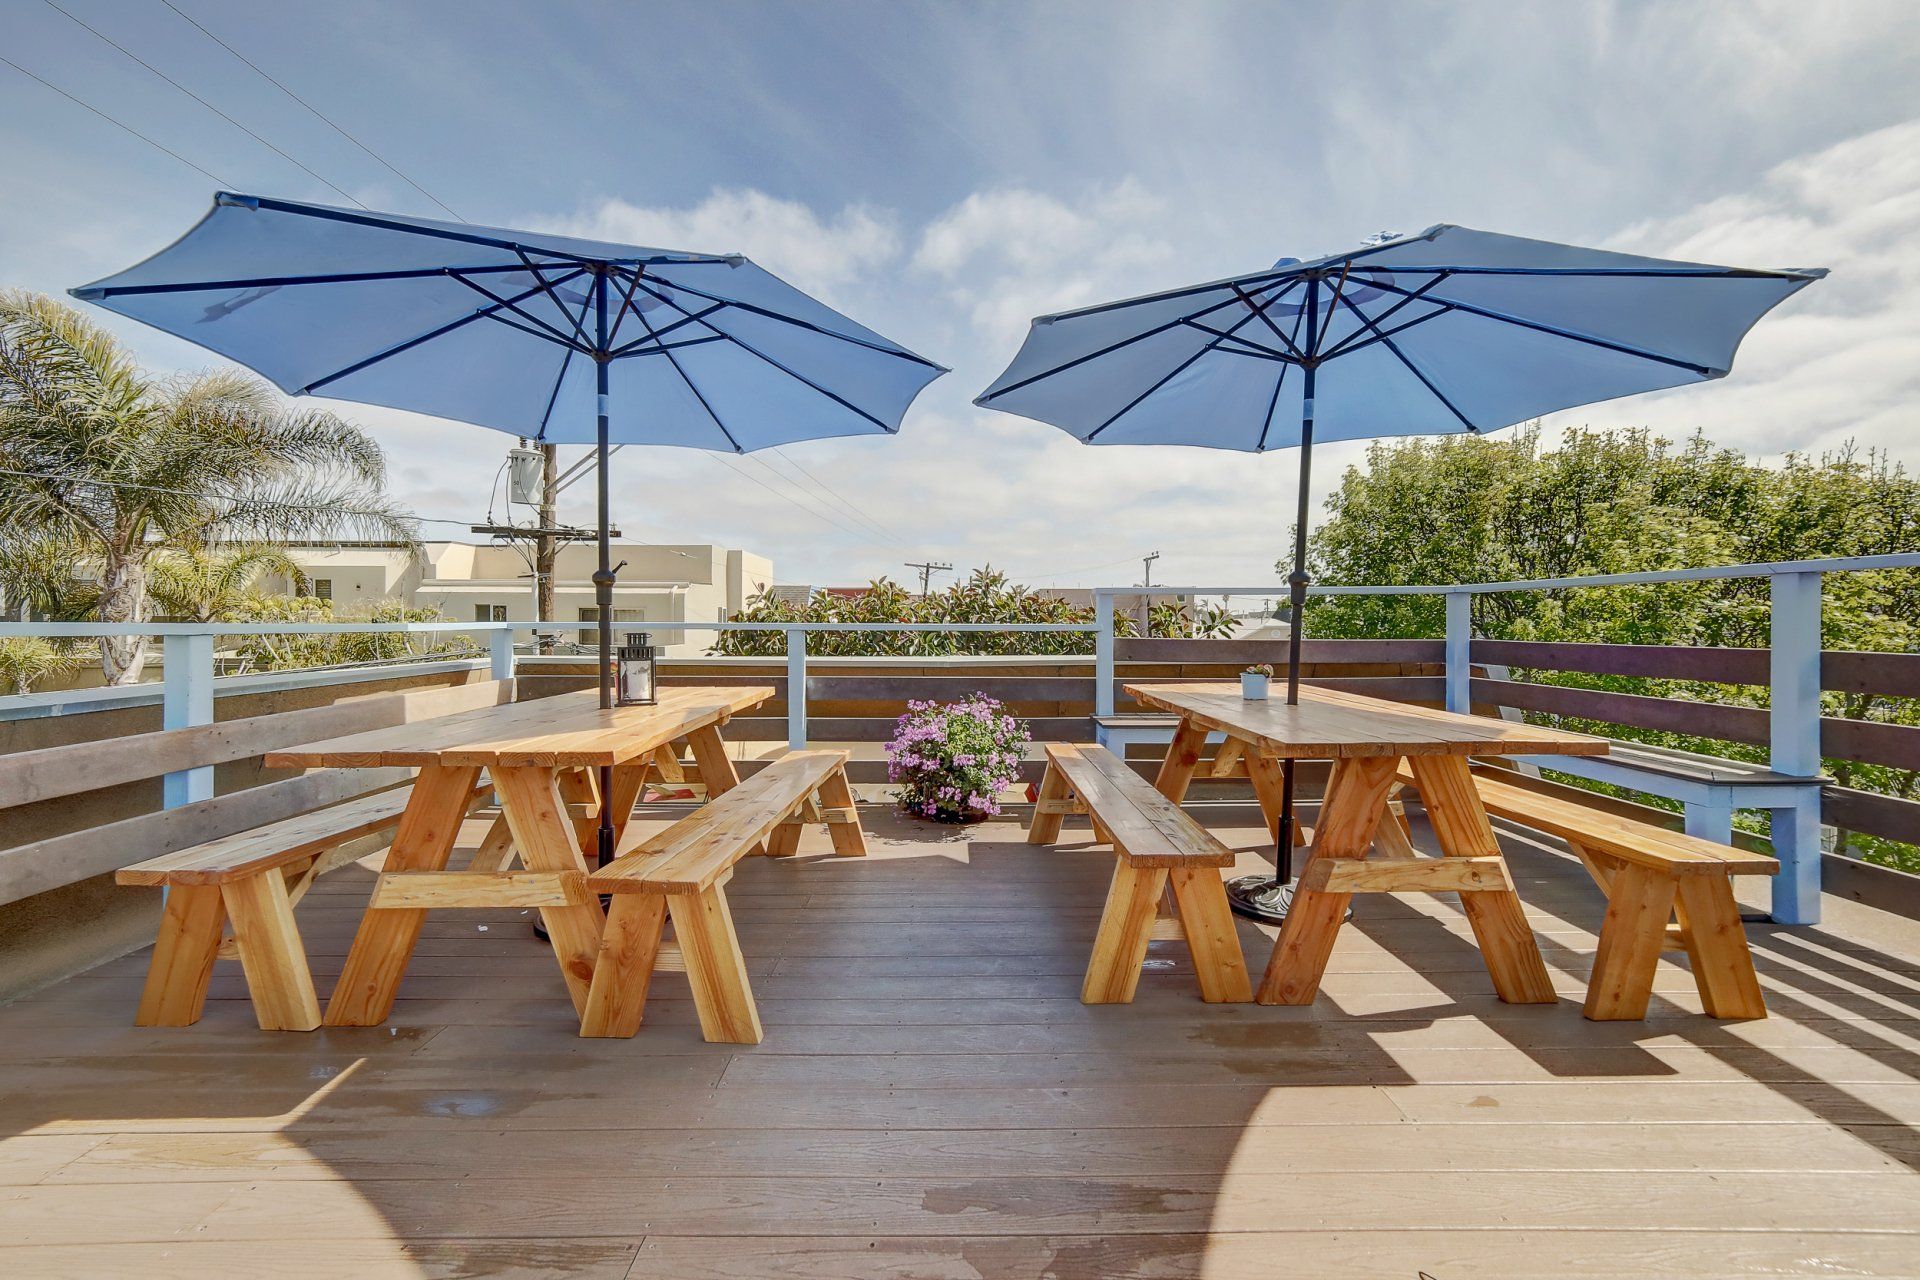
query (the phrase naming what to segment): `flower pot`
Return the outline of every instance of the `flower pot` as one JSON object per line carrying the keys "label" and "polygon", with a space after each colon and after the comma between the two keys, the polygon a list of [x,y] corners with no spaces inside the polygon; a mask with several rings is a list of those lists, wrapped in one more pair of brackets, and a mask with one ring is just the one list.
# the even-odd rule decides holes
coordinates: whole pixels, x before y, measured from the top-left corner
{"label": "flower pot", "polygon": [[1244,672],[1240,675],[1242,698],[1248,700],[1264,700],[1268,698],[1269,690],[1269,677],[1259,673]]}

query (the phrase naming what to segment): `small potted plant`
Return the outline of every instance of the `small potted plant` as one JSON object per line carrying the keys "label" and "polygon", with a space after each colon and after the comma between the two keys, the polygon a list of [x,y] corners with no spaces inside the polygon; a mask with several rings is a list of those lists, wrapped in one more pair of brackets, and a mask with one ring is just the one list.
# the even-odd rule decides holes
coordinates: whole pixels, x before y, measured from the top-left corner
{"label": "small potted plant", "polygon": [[1242,698],[1248,700],[1266,700],[1269,695],[1269,683],[1273,673],[1272,666],[1265,664],[1259,664],[1246,668],[1240,675]]}
{"label": "small potted plant", "polygon": [[935,821],[962,823],[983,821],[1000,813],[1000,794],[1015,783],[1031,736],[1026,723],[1007,713],[1002,703],[978,693],[962,701],[943,706],[931,701],[910,701],[887,748],[890,780],[901,785],[896,798],[905,812]]}

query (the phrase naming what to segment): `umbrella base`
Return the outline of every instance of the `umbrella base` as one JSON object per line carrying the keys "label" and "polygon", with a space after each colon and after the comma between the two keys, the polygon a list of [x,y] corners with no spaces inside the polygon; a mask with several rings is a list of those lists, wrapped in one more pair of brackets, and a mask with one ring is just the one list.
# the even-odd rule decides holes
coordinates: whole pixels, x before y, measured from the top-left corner
{"label": "umbrella base", "polygon": [[[1226,882],[1226,892],[1232,912],[1248,918],[1269,923],[1282,923],[1286,920],[1294,895],[1294,886],[1264,875],[1257,874],[1234,878]],[[1350,907],[1342,918],[1351,920],[1352,914]]]}

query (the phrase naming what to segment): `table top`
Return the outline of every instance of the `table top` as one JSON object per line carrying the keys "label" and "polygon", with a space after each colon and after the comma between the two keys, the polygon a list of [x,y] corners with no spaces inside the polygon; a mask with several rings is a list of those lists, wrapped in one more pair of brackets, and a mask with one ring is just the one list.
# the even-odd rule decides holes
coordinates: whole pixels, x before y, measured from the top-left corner
{"label": "table top", "polygon": [[1248,742],[1264,757],[1306,759],[1399,755],[1607,754],[1609,743],[1603,738],[1487,717],[1472,716],[1303,685],[1298,706],[1289,706],[1280,693],[1266,700],[1243,700],[1237,684],[1217,682],[1130,683],[1125,690],[1143,704],[1169,710],[1208,728]]}
{"label": "table top", "polygon": [[267,767],[422,767],[431,765],[554,768],[616,766],[639,759],[679,737],[720,723],[775,696],[774,687],[673,686],[661,689],[658,705],[599,708],[597,692],[592,690],[479,709],[409,724],[367,731],[266,753]]}

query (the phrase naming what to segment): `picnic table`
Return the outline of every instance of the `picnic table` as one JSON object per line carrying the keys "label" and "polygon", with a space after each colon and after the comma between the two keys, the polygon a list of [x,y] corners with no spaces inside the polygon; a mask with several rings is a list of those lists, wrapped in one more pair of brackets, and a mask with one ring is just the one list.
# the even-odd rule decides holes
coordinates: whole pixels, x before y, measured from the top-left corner
{"label": "picnic table", "polygon": [[[539,909],[577,1013],[584,1010],[605,921],[598,897],[586,885],[602,776],[607,779],[616,832],[623,830],[661,750],[686,741],[711,800],[739,783],[718,730],[731,716],[773,698],[776,690],[765,686],[663,688],[657,705],[602,709],[592,690],[485,708],[417,723],[363,732],[266,753],[268,768],[418,768],[418,776],[323,1021],[330,1026],[373,1026],[386,1020],[429,909],[531,907]],[[483,769],[499,797],[502,815],[467,868],[449,872],[448,860]],[[524,869],[506,869],[516,852]]]}
{"label": "picnic table", "polygon": [[[1156,785],[1175,803],[1183,798],[1209,733],[1221,733],[1244,752],[1254,784],[1265,793],[1276,784],[1280,761],[1325,759],[1333,762],[1307,858],[1256,999],[1265,1004],[1309,1004],[1314,999],[1353,892],[1457,892],[1497,992],[1508,1003],[1553,1003],[1554,990],[1469,768],[1470,758],[1503,755],[1601,755],[1609,749],[1605,739],[1516,722],[1464,715],[1315,687],[1302,687],[1299,704],[1241,698],[1237,686],[1214,682],[1128,684],[1125,691],[1139,702],[1181,717]],[[1368,859],[1404,762],[1410,768],[1443,858],[1413,857],[1410,846],[1382,858]]]}

